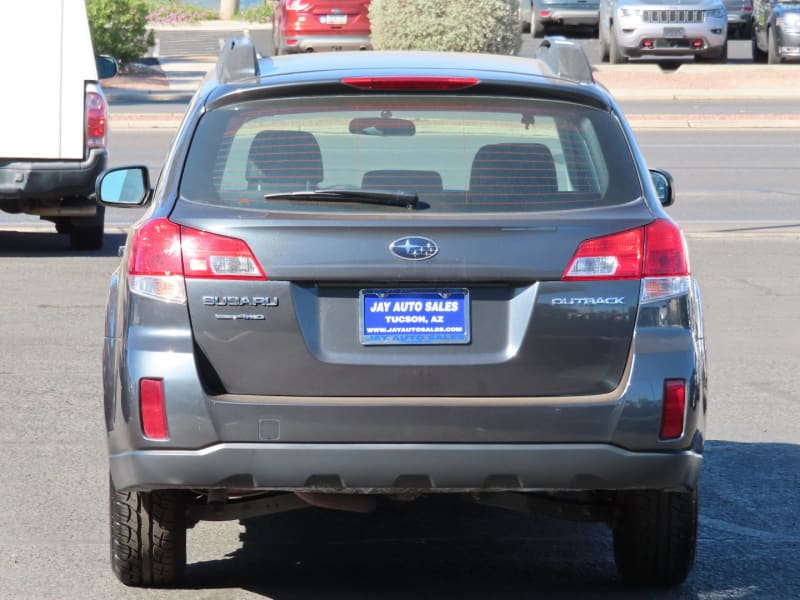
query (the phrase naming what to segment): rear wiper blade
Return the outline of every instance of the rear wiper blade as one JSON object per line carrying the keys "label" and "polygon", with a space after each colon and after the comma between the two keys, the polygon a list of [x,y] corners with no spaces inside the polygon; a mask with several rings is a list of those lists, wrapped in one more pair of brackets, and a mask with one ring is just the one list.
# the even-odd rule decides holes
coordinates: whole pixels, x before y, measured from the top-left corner
{"label": "rear wiper blade", "polygon": [[263,196],[267,200],[300,200],[346,202],[350,202],[414,208],[419,204],[419,198],[417,192],[403,191],[397,191],[360,189],[358,190],[304,190],[289,192],[270,193]]}

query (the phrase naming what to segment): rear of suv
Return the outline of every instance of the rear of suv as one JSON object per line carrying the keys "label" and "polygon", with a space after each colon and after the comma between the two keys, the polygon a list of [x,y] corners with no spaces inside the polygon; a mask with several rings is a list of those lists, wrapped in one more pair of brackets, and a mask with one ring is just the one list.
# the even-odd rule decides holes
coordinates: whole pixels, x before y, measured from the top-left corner
{"label": "rear of suv", "polygon": [[369,14],[370,0],[280,0],[275,6],[272,19],[273,55],[320,51],[365,50],[371,49]]}
{"label": "rear of suv", "polygon": [[177,581],[186,562],[185,529],[204,519],[237,518],[313,506],[359,511],[376,510],[376,497],[411,499],[440,493],[499,506],[607,522],[613,531],[616,563],[628,582],[667,585],[683,582],[693,563],[706,408],[705,354],[700,299],[681,230],[661,208],[674,200],[671,179],[664,171],[648,171],[624,117],[608,93],[592,80],[590,66],[577,43],[547,38],[532,59],[448,53],[333,53],[257,60],[249,40],[231,41],[192,103],[154,191],[144,167],[113,168],[98,181],[99,200],[110,206],[152,205],[146,216],[134,226],[110,287],[103,364],[110,470],[112,568],[128,585],[165,585]]}

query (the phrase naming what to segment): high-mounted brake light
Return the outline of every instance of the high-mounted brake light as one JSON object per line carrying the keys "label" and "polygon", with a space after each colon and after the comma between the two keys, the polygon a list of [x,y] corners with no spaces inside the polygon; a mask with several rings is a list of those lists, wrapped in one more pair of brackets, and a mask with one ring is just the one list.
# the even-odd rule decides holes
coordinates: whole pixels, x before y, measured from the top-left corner
{"label": "high-mounted brake light", "polygon": [[164,218],[147,220],[135,230],[132,236],[129,263],[129,285],[132,292],[172,303],[186,303],[185,279],[267,280],[266,275],[247,244],[242,240],[210,233],[176,224]]}
{"label": "high-mounted brake light", "polygon": [[584,281],[642,279],[641,303],[658,300],[687,293],[690,287],[688,253],[683,235],[679,228],[670,221],[658,219],[647,226],[584,241],[579,247],[562,276],[563,281]]}
{"label": "high-mounted brake light", "polygon": [[664,382],[662,418],[659,436],[661,440],[673,439],[677,439],[683,434],[685,418],[686,404],[686,382],[682,379],[671,379]]}
{"label": "high-mounted brake light", "polygon": [[105,99],[102,94],[96,86],[89,84],[85,96],[85,126],[86,144],[87,148],[102,148],[106,146],[107,128],[107,111]]}
{"label": "high-mounted brake light", "polygon": [[379,76],[377,77],[350,77],[342,79],[343,84],[360,89],[378,91],[443,91],[464,89],[478,84],[481,80],[471,77],[434,77],[418,76],[414,77],[396,76]]}

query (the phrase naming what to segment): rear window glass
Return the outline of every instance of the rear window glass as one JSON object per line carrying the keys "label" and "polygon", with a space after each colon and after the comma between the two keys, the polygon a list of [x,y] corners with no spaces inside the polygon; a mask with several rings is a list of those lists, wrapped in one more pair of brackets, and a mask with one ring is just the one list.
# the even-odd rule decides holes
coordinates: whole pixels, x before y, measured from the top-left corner
{"label": "rear window glass", "polygon": [[575,104],[511,98],[424,96],[393,97],[380,95],[297,98],[254,101],[217,108],[203,117],[190,147],[181,187],[181,198],[195,202],[244,208],[340,211],[382,209],[378,206],[314,198],[310,193],[293,199],[285,193],[319,190],[402,191],[418,194],[418,208],[434,212],[521,212],[605,206],[630,202],[641,196],[641,188],[629,147],[618,121],[607,112]]}

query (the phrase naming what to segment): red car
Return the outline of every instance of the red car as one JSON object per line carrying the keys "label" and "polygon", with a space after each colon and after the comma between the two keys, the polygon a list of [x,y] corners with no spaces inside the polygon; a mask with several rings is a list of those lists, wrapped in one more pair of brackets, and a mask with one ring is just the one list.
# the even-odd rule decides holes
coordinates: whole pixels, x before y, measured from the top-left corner
{"label": "red car", "polygon": [[279,0],[273,14],[273,55],[281,54],[322,51],[363,50],[371,49],[370,38],[369,8],[370,0]]}

